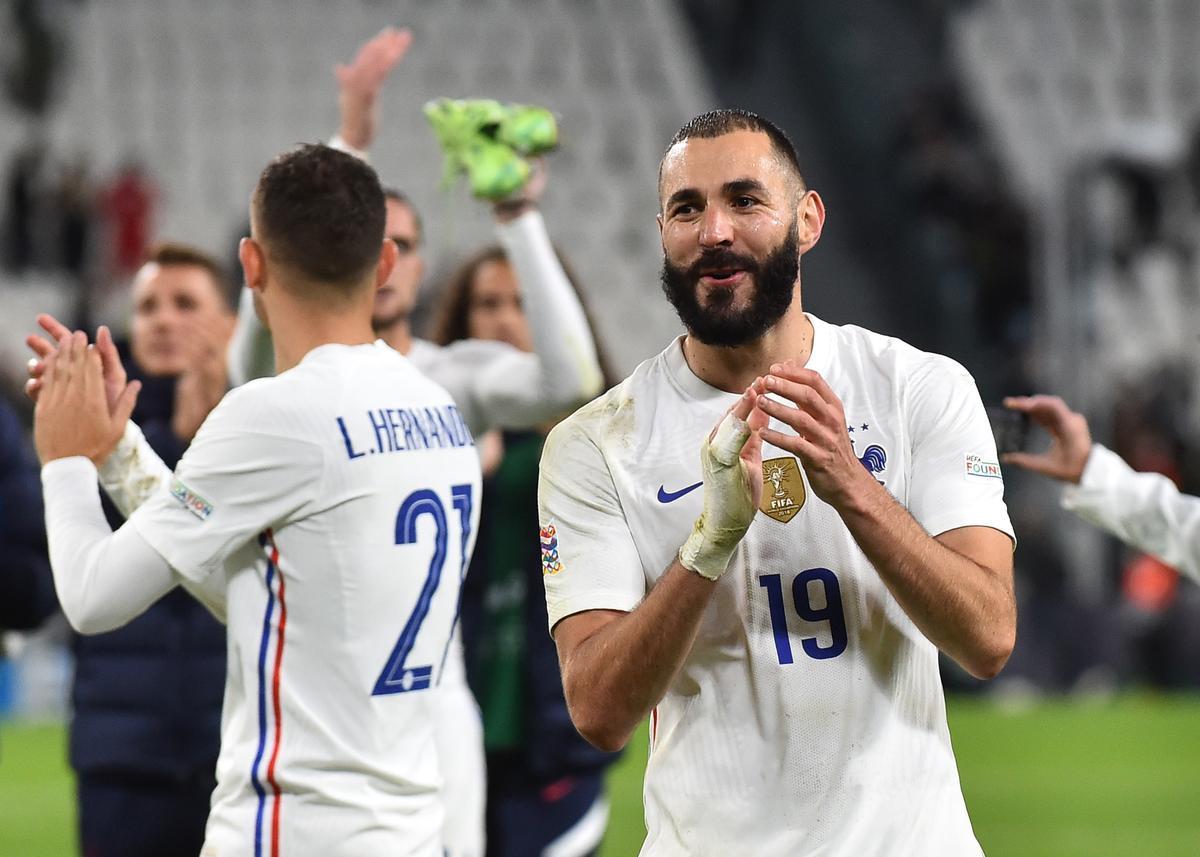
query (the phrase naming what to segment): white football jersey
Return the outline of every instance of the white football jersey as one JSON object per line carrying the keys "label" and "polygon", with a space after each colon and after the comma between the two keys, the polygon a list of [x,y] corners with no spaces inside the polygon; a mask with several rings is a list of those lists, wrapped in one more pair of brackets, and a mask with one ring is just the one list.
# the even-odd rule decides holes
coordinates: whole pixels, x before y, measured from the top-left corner
{"label": "white football jersey", "polygon": [[[651,748],[644,789],[647,829],[642,855],[881,857],[966,857],[980,854],[963,801],[947,725],[936,651],[896,602],[835,511],[812,493],[797,458],[767,444],[763,450],[764,493],[761,508],[715,591],[688,659],[651,717]],[[691,372],[677,339],[662,354],[641,364],[628,379],[553,430],[542,458],[540,489],[544,578],[551,627],[566,616],[590,609],[632,610],[672,563],[702,509],[700,444],[737,397],[708,386]],[[966,526],[990,526],[1011,535],[993,437],[972,378],[958,363],[856,327],[830,325],[811,317],[815,336],[808,367],[820,373],[842,400],[854,449],[864,465],[931,535]]]}
{"label": "white football jersey", "polygon": [[254,381],[229,393],[210,415],[177,468],[169,492],[160,492],[135,512],[129,522],[181,575],[209,589],[224,587],[228,629],[228,669],[217,780],[203,854],[218,857],[280,855],[442,854],[439,764],[434,739],[439,684],[457,612],[459,592],[478,518],[480,468],[470,433],[448,394],[385,344],[325,345],[311,351],[298,366],[276,377]]}

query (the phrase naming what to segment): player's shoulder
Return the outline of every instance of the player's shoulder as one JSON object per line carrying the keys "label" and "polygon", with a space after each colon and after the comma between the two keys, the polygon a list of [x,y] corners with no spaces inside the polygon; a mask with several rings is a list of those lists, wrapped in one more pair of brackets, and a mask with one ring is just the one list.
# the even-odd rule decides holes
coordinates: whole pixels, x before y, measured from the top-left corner
{"label": "player's shoulder", "polygon": [[923,350],[897,337],[881,333],[853,324],[837,325],[811,317],[819,338],[823,334],[831,339],[834,353],[840,362],[851,362],[871,368],[894,378],[902,385],[926,383],[957,378],[971,380],[969,372],[953,358],[936,352]]}
{"label": "player's shoulder", "polygon": [[544,446],[543,459],[547,461],[558,459],[569,459],[589,451],[603,451],[606,445],[621,438],[633,429],[635,404],[630,392],[635,386],[633,374],[618,384],[581,407],[556,425],[547,436]]}
{"label": "player's shoulder", "polygon": [[276,376],[252,380],[228,393],[220,406],[228,419],[236,419],[259,428],[302,426],[311,418],[318,418],[348,401],[365,396],[399,404],[411,401],[437,403],[450,401],[449,393],[424,375],[399,353],[378,341],[368,345],[348,345],[328,344],[313,350],[296,366]]}

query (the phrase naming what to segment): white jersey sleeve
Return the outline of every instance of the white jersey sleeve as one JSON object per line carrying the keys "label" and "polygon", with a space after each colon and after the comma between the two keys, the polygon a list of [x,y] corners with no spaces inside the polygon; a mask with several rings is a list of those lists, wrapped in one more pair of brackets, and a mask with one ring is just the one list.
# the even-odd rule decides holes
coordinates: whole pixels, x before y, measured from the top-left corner
{"label": "white jersey sleeve", "polygon": [[932,355],[912,382],[909,403],[909,416],[912,442],[908,504],[909,512],[933,536],[965,526],[985,526],[995,528],[1015,539],[1003,498],[1003,482],[993,435],[974,380],[963,367],[949,358]]}
{"label": "white jersey sleeve", "polygon": [[121,515],[127,518],[142,504],[160,490],[168,486],[172,475],[171,470],[151,447],[138,426],[130,419],[118,445],[98,470],[99,482]]}
{"label": "white jersey sleeve", "polygon": [[1150,553],[1195,580],[1200,580],[1200,498],[1182,494],[1168,478],[1160,474],[1136,472],[1117,455],[1099,444],[1094,444],[1078,486],[1068,486],[1063,493],[1063,506],[1136,548]]}
{"label": "white jersey sleeve", "polygon": [[617,494],[617,490],[602,453],[580,424],[597,408],[595,402],[555,428],[546,439],[541,460],[538,493],[542,561],[550,628],[574,613],[596,609],[631,611],[646,594],[646,575]]}
{"label": "white jersey sleeve", "polygon": [[134,512],[129,521],[181,576],[197,583],[205,581],[235,551],[267,529],[284,524],[319,494],[325,464],[322,446],[267,428],[284,422],[278,414],[267,413],[267,403],[256,401],[252,384],[230,392],[206,420],[177,467],[166,491],[160,491]]}

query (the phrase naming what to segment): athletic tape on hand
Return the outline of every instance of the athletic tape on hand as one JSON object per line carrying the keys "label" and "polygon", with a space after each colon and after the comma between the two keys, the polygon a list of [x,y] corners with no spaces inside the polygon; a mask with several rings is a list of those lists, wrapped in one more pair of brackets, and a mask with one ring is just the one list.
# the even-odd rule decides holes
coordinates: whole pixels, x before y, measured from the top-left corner
{"label": "athletic tape on hand", "polygon": [[750,435],[750,429],[747,422],[737,417],[733,412],[728,412],[719,425],[712,439],[709,443],[709,450],[712,457],[726,466],[734,464],[738,459],[744,446]]}
{"label": "athletic tape on hand", "polygon": [[681,565],[715,582],[723,574],[733,554],[753,519],[756,510],[751,499],[750,491],[739,457],[750,435],[749,425],[730,412],[723,419],[711,439],[707,439],[701,451],[701,463],[704,480],[704,510],[679,551]]}

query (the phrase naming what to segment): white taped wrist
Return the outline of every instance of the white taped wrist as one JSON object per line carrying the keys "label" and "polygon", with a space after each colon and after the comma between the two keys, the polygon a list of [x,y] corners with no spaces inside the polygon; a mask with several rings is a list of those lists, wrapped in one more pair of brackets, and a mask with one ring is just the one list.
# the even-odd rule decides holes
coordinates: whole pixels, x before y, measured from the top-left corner
{"label": "white taped wrist", "polygon": [[755,512],[749,485],[740,462],[740,454],[750,435],[750,429],[746,422],[729,413],[724,418],[711,438],[706,440],[701,451],[701,462],[704,479],[704,510],[678,553],[681,565],[714,582],[724,573],[733,554],[753,519]]}

